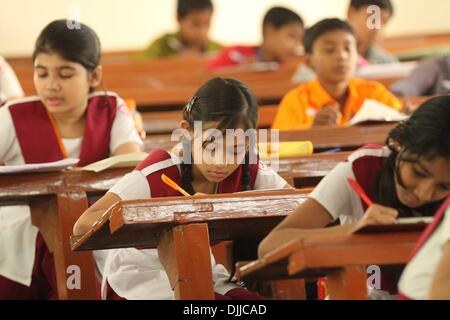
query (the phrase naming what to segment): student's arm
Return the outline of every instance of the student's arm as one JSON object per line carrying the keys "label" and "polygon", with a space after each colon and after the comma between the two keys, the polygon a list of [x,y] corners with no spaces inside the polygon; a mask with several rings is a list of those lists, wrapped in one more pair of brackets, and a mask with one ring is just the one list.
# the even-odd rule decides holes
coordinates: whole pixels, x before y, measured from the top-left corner
{"label": "student's arm", "polygon": [[119,196],[111,192],[107,192],[107,193],[84,212],[76,222],[73,229],[73,235],[82,235],[89,231],[93,224],[101,218],[102,216],[112,205],[121,200]]}
{"label": "student's arm", "polygon": [[11,67],[4,58],[0,57],[0,93],[4,95],[8,101],[17,98],[23,97],[24,93],[15,73]]}
{"label": "student's arm", "polygon": [[443,253],[439,262],[432,280],[430,291],[428,295],[430,299],[437,300],[450,300],[450,240],[444,246],[442,251]]}
{"label": "student's arm", "polygon": [[128,108],[125,104],[123,100],[119,99],[117,113],[111,130],[110,149],[113,155],[118,155],[127,153],[140,152],[143,143],[135,127],[135,124],[133,119]]}
{"label": "student's arm", "polygon": [[397,96],[402,97],[409,96],[411,97],[428,95],[433,94],[432,89],[436,84],[439,80],[441,71],[438,65],[435,60],[428,60],[420,64],[411,74],[408,78],[400,80],[394,83],[390,86],[390,90]]}
{"label": "student's arm", "polygon": [[[358,196],[347,183],[347,178],[355,178],[353,174],[352,167],[349,162],[343,162],[334,168],[319,184],[309,196],[309,198],[291,214],[264,239],[259,248],[259,253],[261,256],[278,247],[289,242],[312,236],[327,236],[348,234],[347,233],[358,225],[391,223],[395,222],[396,211],[392,209],[377,205],[372,205],[364,214],[361,202]],[[323,228],[338,218],[344,218],[350,221],[356,221],[356,224],[350,224],[329,228]]]}
{"label": "student's arm", "polygon": [[262,257],[269,252],[283,245],[293,241],[311,237],[321,237],[340,236],[348,234],[355,228],[360,228],[367,225],[388,224],[396,223],[397,211],[394,209],[378,205],[373,205],[367,209],[362,218],[356,222],[327,228],[324,227],[335,220],[326,209],[314,199],[308,199],[297,209],[276,227],[260,244],[258,250],[258,255]]}

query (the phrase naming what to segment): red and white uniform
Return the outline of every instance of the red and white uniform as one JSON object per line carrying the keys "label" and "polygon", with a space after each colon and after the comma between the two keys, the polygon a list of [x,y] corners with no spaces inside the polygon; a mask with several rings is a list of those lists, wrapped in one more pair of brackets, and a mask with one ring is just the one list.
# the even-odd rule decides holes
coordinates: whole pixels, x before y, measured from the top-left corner
{"label": "red and white uniform", "polygon": [[[330,214],[335,219],[339,218],[342,224],[348,224],[353,223],[362,218],[367,208],[358,195],[350,186],[347,181],[348,178],[355,179],[361,186],[370,198],[374,199],[376,179],[382,170],[384,161],[388,158],[391,153],[390,148],[374,145],[368,145],[351,154],[346,161],[337,165],[319,184],[312,192],[309,197],[320,203]],[[396,282],[383,275],[381,281],[381,286],[383,290],[376,290],[369,287],[369,298],[376,299],[391,299],[396,297],[388,292],[395,293]]]}
{"label": "red and white uniform", "polygon": [[[80,159],[80,165],[84,165],[107,158],[121,145],[128,142],[142,143],[134,127],[134,122],[124,102],[114,94],[101,92],[89,95],[86,116],[86,124],[84,136],[76,139],[59,139],[45,107],[38,97],[34,97],[12,101],[0,109],[0,161],[8,165],[16,165],[28,163],[40,163],[60,160],[67,156]],[[37,228],[31,224],[30,211],[28,206],[9,206],[0,208],[0,299],[33,299],[56,298],[54,283],[53,257],[49,252]],[[49,282],[51,287],[44,288]]]}
{"label": "red and white uniform", "polygon": [[224,49],[216,56],[208,62],[208,67],[212,69],[219,68],[235,66],[246,63],[253,62],[258,62],[262,60],[260,56],[259,57],[258,47],[254,46],[232,46]]}
{"label": "red and white uniform", "polygon": [[16,98],[23,97],[24,93],[18,80],[13,70],[3,57],[0,56],[0,105],[2,105],[4,101],[6,101],[12,98]]}
{"label": "red and white uniform", "polygon": [[[166,272],[159,259],[157,249],[140,250],[132,248],[110,250],[105,263],[97,260],[97,264],[105,264],[99,269],[103,271],[102,298],[106,299],[107,284],[113,289],[116,294],[123,298],[131,300],[136,299],[174,299],[174,294],[170,286]],[[127,175],[110,190],[123,200],[142,199],[153,197],[161,197],[180,196],[181,194],[161,182],[161,174],[165,174],[178,184],[182,184],[180,168],[181,159],[175,155],[162,150],[156,150],[137,167],[135,171]],[[258,160],[258,163],[249,165],[250,177],[250,187],[254,190],[283,188],[287,185],[286,181],[273,171]],[[216,264],[212,255],[212,271],[215,291],[222,295],[238,286],[226,282],[229,276],[225,268],[221,265]],[[240,166],[228,177],[218,185],[218,193],[231,193],[241,191],[242,166]]]}
{"label": "red and white uniform", "polygon": [[418,300],[429,299],[428,295],[433,277],[435,273],[438,264],[442,256],[442,249],[450,242],[450,196],[435,215],[433,220],[423,233],[412,253],[410,260],[403,272],[399,282],[399,297],[405,299],[414,299]]}

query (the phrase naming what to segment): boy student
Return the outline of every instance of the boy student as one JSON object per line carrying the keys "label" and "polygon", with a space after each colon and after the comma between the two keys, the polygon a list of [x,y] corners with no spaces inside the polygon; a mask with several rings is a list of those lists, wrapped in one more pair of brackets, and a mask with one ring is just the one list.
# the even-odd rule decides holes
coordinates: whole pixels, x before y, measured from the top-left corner
{"label": "boy student", "polygon": [[384,86],[377,82],[357,79],[352,79],[357,60],[356,39],[351,26],[347,23],[338,19],[326,19],[319,22],[306,31],[304,39],[305,57],[305,63],[318,75],[315,80],[299,86],[288,93],[282,100],[271,128],[283,130],[307,129],[313,126],[345,125],[361,107],[365,99],[372,99],[396,109],[400,109],[402,105],[400,101],[391,94]]}
{"label": "boy student", "polygon": [[[382,32],[384,27],[388,22],[394,13],[394,9],[390,0],[351,0],[347,13],[347,21],[353,29],[357,42],[358,59],[357,64],[358,68],[368,64],[381,64],[398,62],[397,58],[385,51],[377,45],[382,36]],[[315,75],[313,71],[302,63],[293,76],[293,82],[298,83],[308,81],[313,79]],[[359,75],[357,69],[355,75]]]}
{"label": "boy student", "polygon": [[179,55],[190,55],[199,56],[212,53],[219,51],[223,46],[209,39],[208,36],[213,13],[213,4],[211,0],[178,0],[177,13],[177,21],[180,29],[175,33],[169,33],[162,36],[150,44],[143,52],[139,53],[138,57],[154,59],[167,57],[171,57]]}
{"label": "boy student", "polygon": [[450,55],[444,55],[444,56],[429,58],[420,63],[418,67],[414,70],[408,78],[399,80],[390,86],[391,91],[398,96],[429,96],[450,94]]}
{"label": "boy student", "polygon": [[217,56],[211,60],[208,64],[210,68],[218,68],[239,65],[247,63],[262,62],[281,62],[294,55],[296,55],[300,48],[304,31],[304,24],[302,18],[296,13],[286,8],[280,7],[272,7],[266,14],[263,20],[263,42],[258,46],[234,46],[226,48]]}
{"label": "boy student", "polygon": [[366,60],[366,63],[373,64],[379,64],[397,62],[396,58],[382,49],[377,44],[382,36],[382,30],[394,14],[394,9],[390,0],[351,0],[350,3],[347,14],[347,21],[353,28],[357,41],[358,54],[360,54],[361,58]]}

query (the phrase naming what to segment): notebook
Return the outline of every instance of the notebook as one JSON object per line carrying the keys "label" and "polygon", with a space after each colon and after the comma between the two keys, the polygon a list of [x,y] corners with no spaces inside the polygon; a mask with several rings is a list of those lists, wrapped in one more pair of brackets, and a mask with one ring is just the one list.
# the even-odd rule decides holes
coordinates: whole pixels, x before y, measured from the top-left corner
{"label": "notebook", "polygon": [[0,174],[22,173],[43,172],[55,172],[75,166],[79,161],[80,159],[70,158],[65,159],[53,162],[41,163],[34,164],[12,165],[0,166]]}
{"label": "notebook", "polygon": [[374,225],[368,225],[361,228],[357,228],[351,231],[352,234],[380,233],[389,232],[398,232],[417,231],[421,231],[425,229],[428,224],[432,221],[433,217],[413,217],[409,218],[401,218],[396,221],[398,222],[394,224]]}
{"label": "notebook", "polygon": [[400,121],[404,120],[408,118],[408,116],[404,114],[377,101],[370,99],[366,99],[360,109],[349,122],[350,125],[360,124],[366,122],[383,122]]}
{"label": "notebook", "polygon": [[138,152],[136,153],[131,153],[115,156],[93,163],[86,166],[80,169],[87,171],[100,172],[104,170],[112,168],[133,167],[135,166],[148,157],[148,154],[144,152]]}

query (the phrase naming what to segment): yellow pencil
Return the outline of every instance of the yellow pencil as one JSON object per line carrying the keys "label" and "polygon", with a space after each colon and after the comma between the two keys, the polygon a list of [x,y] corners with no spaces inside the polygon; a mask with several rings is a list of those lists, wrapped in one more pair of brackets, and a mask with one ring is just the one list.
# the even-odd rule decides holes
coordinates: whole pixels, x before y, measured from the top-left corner
{"label": "yellow pencil", "polygon": [[188,196],[192,196],[191,195],[177,184],[172,180],[164,174],[161,175],[161,180],[167,185],[174,189],[174,190],[178,191],[185,196],[190,197]]}

